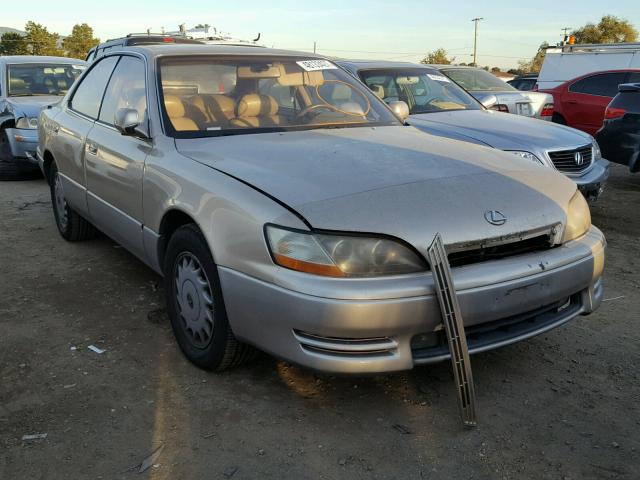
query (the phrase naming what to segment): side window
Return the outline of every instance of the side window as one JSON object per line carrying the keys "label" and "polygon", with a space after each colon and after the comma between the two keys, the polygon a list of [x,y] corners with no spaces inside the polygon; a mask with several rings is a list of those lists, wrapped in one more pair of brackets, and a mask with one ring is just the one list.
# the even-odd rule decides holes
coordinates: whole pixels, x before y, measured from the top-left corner
{"label": "side window", "polygon": [[87,74],[76,89],[70,102],[70,108],[91,118],[97,119],[103,95],[108,81],[118,59],[118,57],[110,57],[98,62]]}
{"label": "side window", "polygon": [[622,72],[617,72],[615,73],[609,73],[594,75],[583,79],[576,82],[570,86],[569,91],[576,93],[580,93],[599,96],[612,97],[616,95],[618,90],[618,85],[625,82],[626,73]]}
{"label": "side window", "polygon": [[123,108],[134,109],[138,111],[139,118],[142,122],[145,117],[147,108],[145,82],[145,70],[143,61],[137,58],[129,56],[123,56],[116,67],[107,87],[99,117],[99,121],[112,125],[117,111]]}
{"label": "side window", "polygon": [[640,72],[630,72],[627,80],[624,81],[627,83],[640,83]]}

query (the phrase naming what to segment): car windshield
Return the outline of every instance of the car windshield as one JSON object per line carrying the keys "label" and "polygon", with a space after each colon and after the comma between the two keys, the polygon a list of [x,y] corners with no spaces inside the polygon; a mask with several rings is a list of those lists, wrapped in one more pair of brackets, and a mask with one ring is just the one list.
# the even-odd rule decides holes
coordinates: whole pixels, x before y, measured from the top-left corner
{"label": "car windshield", "polygon": [[467,91],[517,91],[513,87],[485,70],[468,68],[469,69],[446,69],[440,70],[446,75],[457,83]]}
{"label": "car windshield", "polygon": [[168,57],[160,60],[159,67],[165,123],[174,136],[208,136],[321,128],[341,128],[363,126],[401,125],[393,113],[374,95],[349,74],[327,60],[298,58],[244,58],[224,59],[210,57]]}
{"label": "car windshield", "polygon": [[60,96],[66,94],[75,81],[86,68],[86,66],[81,64],[77,65],[71,64],[10,64],[8,67],[8,96],[13,97],[24,96],[47,95]]}
{"label": "car windshield", "polygon": [[456,110],[478,110],[482,108],[475,99],[445,76],[434,70],[420,69],[397,69],[368,70],[359,73],[366,85],[378,96],[386,102],[403,101],[408,104],[411,114],[416,114]]}

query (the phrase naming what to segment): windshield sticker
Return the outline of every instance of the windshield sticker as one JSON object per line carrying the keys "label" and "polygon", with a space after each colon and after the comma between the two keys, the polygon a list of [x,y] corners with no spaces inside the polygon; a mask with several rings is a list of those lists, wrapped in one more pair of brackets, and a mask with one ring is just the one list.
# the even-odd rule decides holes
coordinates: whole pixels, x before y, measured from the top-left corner
{"label": "windshield sticker", "polygon": [[315,71],[338,69],[338,67],[330,62],[326,60],[307,60],[303,61],[297,61],[296,63],[306,71],[308,72]]}
{"label": "windshield sticker", "polygon": [[449,83],[450,83],[450,81],[447,77],[443,75],[431,74],[427,74],[428,77],[433,80],[438,81]]}

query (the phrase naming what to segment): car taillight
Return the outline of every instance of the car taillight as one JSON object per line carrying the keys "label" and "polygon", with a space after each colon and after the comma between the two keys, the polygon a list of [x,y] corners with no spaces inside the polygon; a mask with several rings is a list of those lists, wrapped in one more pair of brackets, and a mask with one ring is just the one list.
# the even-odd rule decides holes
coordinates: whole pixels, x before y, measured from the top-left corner
{"label": "car taillight", "polygon": [[175,43],[175,39],[171,38],[163,38],[163,42],[166,43]]}
{"label": "car taillight", "polygon": [[607,107],[605,111],[604,119],[614,119],[619,118],[625,115],[626,111],[625,109],[612,107]]}
{"label": "car taillight", "polygon": [[541,112],[541,116],[545,117],[548,116],[552,116],[554,112],[554,104],[548,103],[544,105],[542,110]]}
{"label": "car taillight", "polygon": [[490,109],[493,110],[506,113],[509,113],[509,109],[508,109],[507,105],[503,104],[496,104],[492,106],[491,105]]}

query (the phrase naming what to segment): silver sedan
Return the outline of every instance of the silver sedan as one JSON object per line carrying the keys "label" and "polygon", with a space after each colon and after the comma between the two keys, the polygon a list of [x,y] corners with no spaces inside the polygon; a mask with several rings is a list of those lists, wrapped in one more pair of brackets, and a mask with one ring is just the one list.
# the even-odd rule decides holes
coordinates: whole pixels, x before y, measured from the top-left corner
{"label": "silver sedan", "polygon": [[449,358],[433,276],[426,260],[428,247],[438,232],[444,240],[472,354],[496,348],[549,330],[600,306],[606,239],[591,223],[588,205],[574,184],[561,174],[498,150],[428,135],[400,122],[386,105],[355,78],[326,59],[303,53],[239,47],[158,45],[117,50],[95,61],[62,102],[41,114],[38,158],[51,187],[56,223],[63,238],[74,241],[90,238],[98,227],[164,277],[170,320],[181,351],[197,366],[218,370],[237,365],[249,356],[252,345],[290,361],[319,370],[355,374],[396,371]]}

